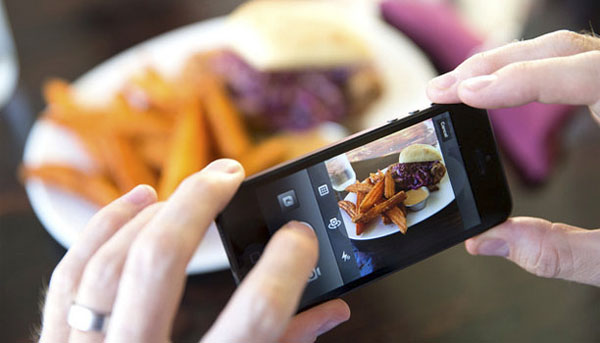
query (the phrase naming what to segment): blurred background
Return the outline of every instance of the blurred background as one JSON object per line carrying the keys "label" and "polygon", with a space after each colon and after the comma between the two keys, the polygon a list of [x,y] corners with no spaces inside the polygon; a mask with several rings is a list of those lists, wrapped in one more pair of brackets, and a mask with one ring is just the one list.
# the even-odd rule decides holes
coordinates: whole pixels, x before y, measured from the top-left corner
{"label": "blurred background", "polygon": [[[0,16],[0,325],[0,342],[29,342],[39,323],[39,302],[52,271],[66,250],[50,236],[36,216],[23,186],[17,176],[29,130],[45,106],[41,91],[44,81],[53,76],[72,81],[112,56],[143,41],[179,27],[229,13],[243,2],[232,0],[102,0],[75,1],[71,0],[3,0],[4,16]],[[600,341],[600,289],[563,281],[537,278],[498,258],[472,257],[459,245],[407,269],[344,296],[354,311],[350,321],[320,338],[319,342],[360,341],[382,342],[395,341],[510,341],[585,342]],[[597,208],[600,168],[600,160],[589,158],[600,153],[600,130],[584,108],[547,108],[557,119],[542,130],[534,124],[529,129],[540,131],[538,142],[526,141],[548,156],[540,169],[532,170],[508,134],[504,135],[501,147],[506,159],[506,170],[514,201],[513,215],[536,216],[587,228],[597,228],[600,218]],[[466,57],[472,52],[518,39],[527,39],[558,29],[585,30],[600,29],[600,3],[593,0],[494,0],[482,1],[468,0],[440,1],[397,1],[409,5],[402,10],[414,10],[422,26],[451,25],[459,43],[437,42],[424,36],[418,26],[391,12],[383,13],[390,26],[412,39],[439,73],[445,71],[455,63],[453,59]],[[197,341],[215,319],[235,288],[231,272],[226,270],[190,276],[172,336],[175,342]],[[461,48],[450,59],[440,53],[440,49],[448,51]],[[434,21],[426,13],[436,7]]]}

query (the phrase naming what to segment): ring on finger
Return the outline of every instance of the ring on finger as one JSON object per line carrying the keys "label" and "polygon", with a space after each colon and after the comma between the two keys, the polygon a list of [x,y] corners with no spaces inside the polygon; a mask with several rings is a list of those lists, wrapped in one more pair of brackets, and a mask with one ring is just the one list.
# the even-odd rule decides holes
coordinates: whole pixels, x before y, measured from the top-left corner
{"label": "ring on finger", "polygon": [[86,332],[96,332],[105,333],[107,328],[110,317],[110,313],[103,313],[99,312],[77,303],[73,303],[70,307],[68,314],[67,321],[70,326],[75,329]]}

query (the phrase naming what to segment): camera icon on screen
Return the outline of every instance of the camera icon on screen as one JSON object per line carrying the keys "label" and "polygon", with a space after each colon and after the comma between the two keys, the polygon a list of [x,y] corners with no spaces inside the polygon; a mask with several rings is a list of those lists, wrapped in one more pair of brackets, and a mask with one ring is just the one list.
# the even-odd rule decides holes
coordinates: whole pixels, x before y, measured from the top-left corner
{"label": "camera icon on screen", "polygon": [[294,198],[291,196],[289,195],[282,198],[282,202],[285,207],[292,207],[295,203]]}
{"label": "camera icon on screen", "polygon": [[290,190],[280,194],[277,196],[279,204],[281,209],[284,213],[291,210],[299,207],[299,204],[294,190]]}

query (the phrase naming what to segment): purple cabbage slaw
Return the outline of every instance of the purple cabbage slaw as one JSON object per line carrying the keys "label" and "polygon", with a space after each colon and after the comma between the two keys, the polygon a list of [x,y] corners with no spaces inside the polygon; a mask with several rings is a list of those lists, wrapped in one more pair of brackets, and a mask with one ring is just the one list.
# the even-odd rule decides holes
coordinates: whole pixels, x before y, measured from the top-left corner
{"label": "purple cabbage slaw", "polygon": [[392,175],[398,188],[402,190],[412,190],[420,188],[424,186],[430,188],[434,187],[441,179],[445,173],[445,168],[440,161],[431,161],[428,162],[398,163],[392,166]]}
{"label": "purple cabbage slaw", "polygon": [[255,69],[234,53],[229,51],[224,51],[215,58],[214,65],[217,72],[224,77],[234,100],[241,111],[247,117],[270,129],[285,129],[300,130],[310,128],[326,121],[340,122],[348,113],[348,102],[344,94],[344,86],[355,68],[349,67],[337,67],[325,70],[313,69],[307,69],[292,71],[283,71],[263,72]]}

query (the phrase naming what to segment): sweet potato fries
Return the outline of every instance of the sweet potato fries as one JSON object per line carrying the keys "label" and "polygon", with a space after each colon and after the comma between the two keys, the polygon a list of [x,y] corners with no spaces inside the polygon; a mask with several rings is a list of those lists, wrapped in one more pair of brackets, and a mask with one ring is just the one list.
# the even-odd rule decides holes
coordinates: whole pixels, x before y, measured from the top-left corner
{"label": "sweet potato fries", "polygon": [[382,219],[383,223],[387,225],[392,224],[396,225],[403,234],[407,233],[406,213],[403,205],[406,195],[404,191],[396,192],[395,183],[390,172],[382,173],[380,170],[375,173],[371,173],[370,176],[361,182],[356,183],[347,187],[346,191],[356,194],[356,204],[346,200],[338,202],[339,207],[345,211],[356,225],[356,234],[361,235],[365,230],[368,224],[378,218]]}
{"label": "sweet potato fries", "polygon": [[43,120],[63,128],[75,135],[93,162],[93,167],[88,170],[80,170],[69,165],[56,164],[22,165],[20,175],[23,181],[36,179],[76,194],[100,206],[105,205],[138,184],[144,183],[156,187],[160,199],[164,200],[172,194],[183,179],[207,165],[212,160],[223,157],[238,159],[244,167],[248,176],[329,143],[324,139],[316,140],[314,135],[290,133],[259,133],[251,132],[232,100],[226,85],[198,56],[210,57],[209,52],[190,57],[181,75],[168,79],[149,67],[141,73],[132,76],[106,104],[96,106],[82,103],[77,97],[73,88],[65,81],[54,79],[47,82],[43,88],[47,106],[42,115]]}

